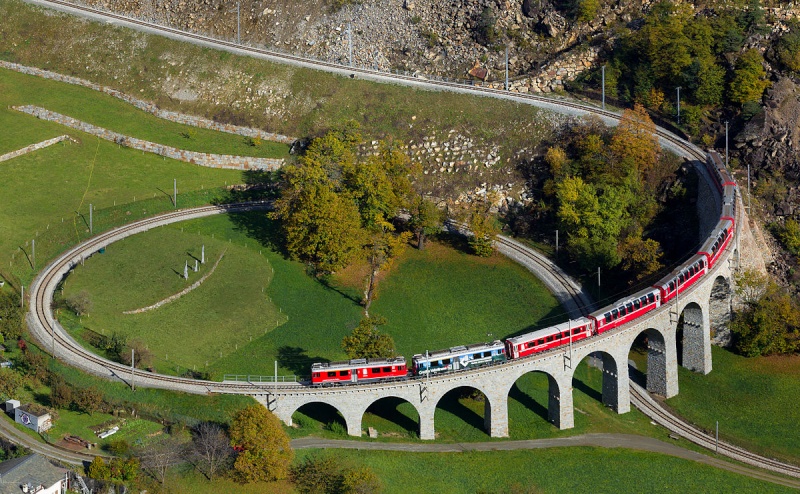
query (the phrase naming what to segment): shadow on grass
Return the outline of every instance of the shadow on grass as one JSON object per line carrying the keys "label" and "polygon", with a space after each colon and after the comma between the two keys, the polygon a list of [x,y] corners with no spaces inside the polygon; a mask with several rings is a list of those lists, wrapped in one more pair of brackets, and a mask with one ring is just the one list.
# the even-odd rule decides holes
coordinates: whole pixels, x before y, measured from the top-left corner
{"label": "shadow on grass", "polygon": [[565,313],[564,309],[560,306],[554,307],[538,320],[536,324],[530,325],[506,336],[506,338],[514,337],[542,329],[567,321],[568,317]]}
{"label": "shadow on grass", "polygon": [[261,245],[274,251],[280,254],[285,258],[289,257],[279,225],[277,221],[270,219],[265,211],[252,211],[254,212],[232,213],[227,214],[229,218],[234,225],[235,230],[243,233],[249,237],[255,240]]}
{"label": "shadow on grass", "polygon": [[285,346],[279,347],[277,356],[279,364],[284,368],[289,370],[295,374],[301,376],[309,376],[312,363],[326,363],[330,360],[319,356],[315,357],[308,356],[305,349],[299,347]]}
{"label": "shadow on grass", "polygon": [[434,239],[442,244],[460,252],[468,254],[472,254],[472,251],[469,245],[467,236],[456,233],[442,232],[433,236]]}
{"label": "shadow on grass", "polygon": [[642,388],[646,388],[646,384],[647,380],[646,378],[646,374],[641,371],[634,366],[629,363],[628,367],[629,373],[629,380],[642,387]]}
{"label": "shadow on grass", "polygon": [[484,431],[484,418],[480,415],[462,403],[459,399],[463,397],[465,393],[471,394],[476,391],[474,388],[466,387],[460,387],[448,392],[440,401],[437,405],[437,409],[443,410],[453,415],[478,430]]}
{"label": "shadow on grass", "polygon": [[592,387],[588,384],[581,380],[573,377],[572,383],[574,388],[580,391],[589,397],[601,402],[602,402],[602,393]]}
{"label": "shadow on grass", "polygon": [[315,277],[316,281],[317,281],[326,289],[337,293],[342,296],[342,297],[351,301],[357,306],[362,306],[362,300],[358,297],[352,294],[348,293],[337,286],[331,281],[330,277],[326,276],[322,276],[320,277]]}
{"label": "shadow on grass", "polygon": [[[338,410],[332,406],[321,402],[314,402],[303,405],[294,412],[293,417],[299,413],[314,421],[318,422],[330,429],[336,429],[329,426],[332,424],[340,424],[346,431],[346,424],[345,420]],[[302,419],[297,421],[298,425],[305,426]]]}
{"label": "shadow on grass", "polygon": [[509,393],[509,398],[513,399],[529,410],[542,418],[546,421],[549,421],[548,408],[544,406],[535,400],[529,395],[523,391],[515,384],[513,385]]}
{"label": "shadow on grass", "polygon": [[370,413],[376,416],[393,423],[410,432],[415,433],[419,431],[419,424],[418,415],[416,421],[399,410],[398,407],[403,404],[408,402],[400,398],[394,397],[388,397],[379,400],[371,404],[365,412]]}

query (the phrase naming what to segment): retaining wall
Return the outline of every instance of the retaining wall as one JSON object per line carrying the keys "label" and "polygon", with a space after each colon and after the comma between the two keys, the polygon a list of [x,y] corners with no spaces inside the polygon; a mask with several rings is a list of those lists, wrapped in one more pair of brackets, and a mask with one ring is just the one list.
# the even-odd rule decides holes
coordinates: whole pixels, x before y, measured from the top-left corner
{"label": "retaining wall", "polygon": [[12,107],[18,111],[29,114],[41,119],[55,122],[128,147],[160,155],[165,157],[206,167],[241,170],[276,170],[285,164],[283,159],[262,158],[212,154],[183,150],[131,137],[83,122],[73,118],[35,106]]}
{"label": "retaining wall", "polygon": [[12,159],[37,150],[42,149],[65,140],[73,140],[67,135],[63,135],[57,137],[26,146],[20,149],[1,155],[0,156],[0,162]]}

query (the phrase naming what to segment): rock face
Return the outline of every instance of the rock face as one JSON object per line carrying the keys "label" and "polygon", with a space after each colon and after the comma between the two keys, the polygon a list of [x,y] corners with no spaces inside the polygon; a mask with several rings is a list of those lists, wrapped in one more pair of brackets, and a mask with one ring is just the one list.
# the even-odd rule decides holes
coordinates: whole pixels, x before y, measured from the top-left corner
{"label": "rock face", "polygon": [[[769,91],[763,113],[753,118],[737,136],[735,146],[742,150],[743,159],[753,167],[754,178],[758,181],[762,170],[768,171],[773,175],[781,175],[792,182],[800,182],[800,157],[798,151],[800,144],[800,86],[789,78],[783,77],[777,81]],[[776,203],[773,213],[779,216],[791,216],[800,213],[800,190],[796,187],[791,187],[784,199]]]}

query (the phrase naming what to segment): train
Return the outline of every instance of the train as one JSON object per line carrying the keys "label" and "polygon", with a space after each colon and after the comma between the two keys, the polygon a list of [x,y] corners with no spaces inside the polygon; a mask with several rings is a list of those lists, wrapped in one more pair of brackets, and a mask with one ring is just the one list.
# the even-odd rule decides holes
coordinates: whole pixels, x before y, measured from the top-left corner
{"label": "train", "polygon": [[461,346],[413,355],[410,368],[403,356],[387,359],[356,359],[345,361],[313,364],[311,370],[311,385],[317,386],[364,383],[398,380],[458,371],[526,357],[571,344],[598,335],[635,320],[673,300],[705,276],[717,263],[733,237],[736,225],[736,207],[738,200],[738,188],[717,152],[711,149],[706,155],[705,168],[722,198],[722,210],[718,222],[698,252],[685,263],[651,286],[583,317],[542,329],[501,340]]}

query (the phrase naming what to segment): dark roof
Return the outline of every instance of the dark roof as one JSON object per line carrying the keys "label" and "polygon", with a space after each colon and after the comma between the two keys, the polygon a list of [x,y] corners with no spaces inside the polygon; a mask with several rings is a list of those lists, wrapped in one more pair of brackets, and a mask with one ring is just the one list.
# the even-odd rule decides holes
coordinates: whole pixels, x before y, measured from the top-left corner
{"label": "dark roof", "polygon": [[64,478],[67,469],[56,466],[44,457],[37,454],[16,458],[0,463],[0,494],[21,494],[21,485],[30,484],[35,487],[41,485],[49,487]]}

